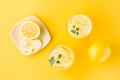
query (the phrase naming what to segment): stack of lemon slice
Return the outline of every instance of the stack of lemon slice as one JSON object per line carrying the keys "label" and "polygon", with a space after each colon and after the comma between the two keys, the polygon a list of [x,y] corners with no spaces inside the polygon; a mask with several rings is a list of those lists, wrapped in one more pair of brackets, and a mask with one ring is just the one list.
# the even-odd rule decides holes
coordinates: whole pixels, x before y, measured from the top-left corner
{"label": "stack of lemon slice", "polygon": [[38,39],[38,38],[40,35],[40,28],[38,24],[33,21],[27,21],[23,23],[22,24],[20,29],[20,33],[23,38],[20,42],[20,48],[23,54],[26,55],[31,55],[32,54],[34,50],[38,50],[42,47],[42,43],[41,40]]}

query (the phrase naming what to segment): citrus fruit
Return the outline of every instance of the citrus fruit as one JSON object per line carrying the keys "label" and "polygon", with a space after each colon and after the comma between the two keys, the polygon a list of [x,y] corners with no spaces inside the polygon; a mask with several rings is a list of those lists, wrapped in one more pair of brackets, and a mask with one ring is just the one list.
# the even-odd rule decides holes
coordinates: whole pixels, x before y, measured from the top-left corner
{"label": "citrus fruit", "polygon": [[41,48],[42,46],[42,42],[39,40],[33,40],[33,44],[32,44],[34,49],[36,49],[36,50]]}
{"label": "citrus fruit", "polygon": [[110,46],[107,44],[105,43],[97,42],[93,44],[90,46],[90,47],[88,52],[90,61],[97,63],[102,63],[106,61],[110,56],[111,52]]}
{"label": "citrus fruit", "polygon": [[21,40],[20,44],[20,48],[23,54],[27,55],[31,55],[32,54],[34,50],[38,50],[41,49],[42,45],[42,42],[39,40],[28,39],[28,37],[26,40],[26,38],[22,40]]}
{"label": "citrus fruit", "polygon": [[79,15],[76,15],[70,18],[68,22],[68,31],[71,36],[78,39],[83,38],[89,35],[92,29],[92,23],[89,17],[86,16],[81,14],[77,14]]}
{"label": "citrus fruit", "polygon": [[20,33],[23,37],[33,39],[37,38],[40,34],[40,28],[38,24],[32,21],[27,21],[23,23],[22,24],[20,29]]}
{"label": "citrus fruit", "polygon": [[21,40],[20,44],[20,48],[23,54],[28,55],[32,54],[33,46],[32,47],[33,40],[31,39],[24,39],[22,40]]}

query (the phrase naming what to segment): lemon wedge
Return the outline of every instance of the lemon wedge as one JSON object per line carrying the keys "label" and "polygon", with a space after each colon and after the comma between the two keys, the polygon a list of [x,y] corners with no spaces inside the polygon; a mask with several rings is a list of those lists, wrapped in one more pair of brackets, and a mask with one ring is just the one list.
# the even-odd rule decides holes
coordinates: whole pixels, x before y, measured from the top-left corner
{"label": "lemon wedge", "polygon": [[40,34],[40,28],[38,24],[32,21],[27,21],[23,23],[22,24],[20,30],[21,37],[22,35],[23,37],[33,39],[37,38]]}
{"label": "lemon wedge", "polygon": [[54,48],[50,53],[49,59],[50,65],[59,70],[63,70],[68,68],[72,65],[74,57],[73,52],[69,47],[65,46],[58,46]]}
{"label": "lemon wedge", "polygon": [[81,14],[77,14],[79,15],[76,15],[70,18],[68,22],[68,31],[71,36],[78,39],[83,38],[89,35],[92,29],[92,23],[89,17],[86,16]]}
{"label": "lemon wedge", "polygon": [[102,63],[109,59],[109,58],[111,54],[111,50],[109,45],[105,43],[97,42],[95,42],[95,43],[91,45],[88,51],[88,53],[90,61],[97,63]]}

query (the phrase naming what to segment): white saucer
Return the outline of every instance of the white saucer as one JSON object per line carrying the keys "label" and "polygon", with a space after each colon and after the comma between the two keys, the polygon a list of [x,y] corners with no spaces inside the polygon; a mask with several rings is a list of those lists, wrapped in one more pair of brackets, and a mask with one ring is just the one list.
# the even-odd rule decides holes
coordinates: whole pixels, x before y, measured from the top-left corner
{"label": "white saucer", "polygon": [[34,16],[30,16],[24,19],[18,23],[11,29],[10,34],[11,37],[13,41],[17,47],[21,52],[22,53],[21,49],[20,48],[20,44],[19,44],[22,39],[23,39],[22,36],[21,37],[19,30],[20,32],[20,25],[24,22],[30,20],[37,22],[40,26],[41,32],[41,33],[38,39],[40,39],[41,40],[43,44],[40,50],[34,50],[32,54],[34,54],[41,50],[42,49],[46,46],[47,46],[51,39],[51,37],[46,27],[42,21],[36,17]]}

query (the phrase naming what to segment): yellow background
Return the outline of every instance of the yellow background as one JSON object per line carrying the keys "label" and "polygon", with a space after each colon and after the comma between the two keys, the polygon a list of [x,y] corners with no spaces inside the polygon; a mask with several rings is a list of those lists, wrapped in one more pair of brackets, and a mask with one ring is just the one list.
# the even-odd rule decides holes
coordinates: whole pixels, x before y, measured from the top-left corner
{"label": "yellow background", "polygon": [[[118,0],[0,0],[0,80],[120,80],[120,1]],[[40,52],[39,51],[36,55],[30,56],[25,56],[21,54],[12,41],[9,34],[10,29],[18,22],[24,18],[31,15],[34,15],[38,17],[46,24],[49,31],[52,37],[52,39],[49,45],[44,49]],[[75,62],[73,66],[69,69],[64,71],[59,71],[54,69],[50,67],[48,61],[48,57],[50,49],[56,45],[60,45],[58,44],[64,44],[69,46],[74,50],[75,54]],[[67,29],[67,21],[71,16],[75,14],[80,14],[78,13],[88,15],[91,19],[93,24],[93,28],[92,32],[87,38],[79,40],[77,40],[73,38],[68,34]],[[111,45],[112,51],[112,55],[108,61],[102,64],[99,64],[95,65],[90,63],[88,58],[87,51],[90,45],[96,41],[103,41],[107,42]]]}

